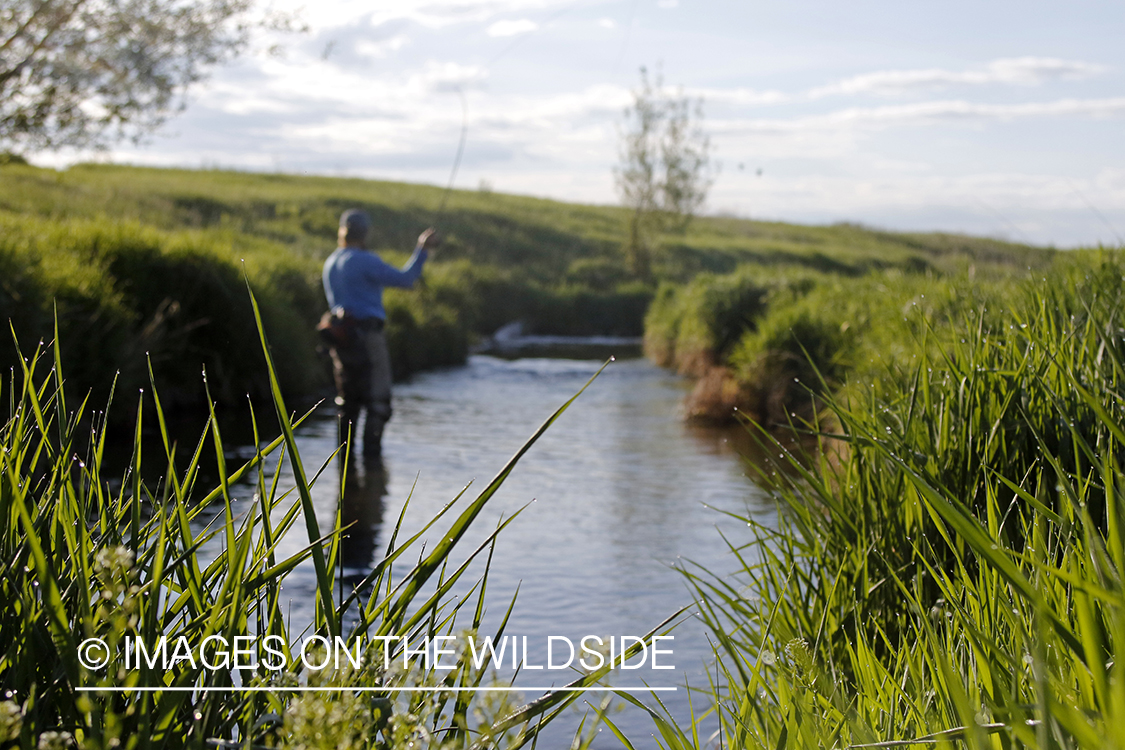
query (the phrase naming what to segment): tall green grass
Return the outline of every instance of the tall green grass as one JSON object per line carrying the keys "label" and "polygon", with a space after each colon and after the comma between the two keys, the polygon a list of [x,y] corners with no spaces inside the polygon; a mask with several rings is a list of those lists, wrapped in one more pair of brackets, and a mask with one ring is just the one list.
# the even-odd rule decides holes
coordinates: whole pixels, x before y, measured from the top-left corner
{"label": "tall green grass", "polygon": [[821,446],[815,456],[797,456],[761,432],[777,460],[762,474],[780,502],[780,528],[773,530],[741,517],[758,530],[757,543],[733,550],[742,566],[735,578],[685,570],[715,639],[718,677],[706,700],[721,729],[711,740],[693,738],[687,725],[663,736],[670,747],[834,747],[1125,748],[1125,538],[1121,491],[1125,478],[1125,327],[1125,263],[1117,256],[1081,255],[1058,263],[1054,271],[992,300],[964,296],[947,323],[920,320],[912,359],[901,359],[881,375],[824,397],[825,410],[811,427]]}
{"label": "tall green grass", "polygon": [[[144,667],[126,672],[118,659],[99,671],[86,668],[78,658],[78,644],[99,637],[115,652],[127,638],[140,638],[151,647],[161,635],[198,645],[209,636],[278,636],[294,647],[303,632],[370,644],[372,636],[428,637],[480,629],[488,577],[471,563],[492,554],[493,542],[511,517],[468,552],[461,551],[466,532],[525,453],[571,402],[560,407],[473,500],[456,498],[418,532],[403,540],[402,517],[390,531],[387,552],[359,584],[346,591],[335,572],[341,551],[341,515],[323,531],[311,499],[314,485],[339,482],[332,456],[321,467],[304,464],[293,430],[304,420],[290,418],[258,303],[250,298],[274,414],[282,433],[272,440],[258,433],[259,418],[251,408],[257,452],[245,465],[227,468],[220,423],[213,410],[197,443],[185,450],[170,440],[156,380],[138,398],[131,465],[117,483],[103,461],[111,422],[106,407],[68,397],[62,349],[58,342],[31,350],[2,390],[8,413],[0,427],[0,722],[0,744],[24,747],[159,748],[271,745],[324,748],[521,747],[574,701],[578,692],[550,692],[525,705],[477,700],[452,688],[478,687],[492,678],[465,660],[453,671],[384,669],[382,651],[371,645],[363,667],[308,674],[204,668],[179,660],[165,672]],[[316,582],[313,622],[292,623],[281,589],[294,568],[311,562]],[[236,518],[230,490],[235,482],[255,482],[256,499],[248,513]],[[163,449],[154,455],[144,452],[144,401],[151,401]],[[206,452],[213,452],[221,475],[217,486],[203,486],[199,466]],[[277,552],[282,539],[295,534],[306,536],[303,550],[287,558]],[[303,683],[344,688],[336,693],[295,695],[285,689]],[[575,687],[594,686],[610,672],[609,664],[570,683]],[[401,696],[387,689],[415,686],[447,687],[451,690]],[[281,487],[282,471],[266,469],[283,457],[290,464],[293,487]],[[152,461],[164,467],[162,480],[146,483],[143,467]],[[436,542],[423,547],[420,540],[438,524],[448,524]],[[200,524],[201,515],[217,504],[221,510],[214,523]],[[244,686],[272,687],[276,692],[246,692]],[[452,594],[466,574],[480,576],[473,584],[463,584]]]}

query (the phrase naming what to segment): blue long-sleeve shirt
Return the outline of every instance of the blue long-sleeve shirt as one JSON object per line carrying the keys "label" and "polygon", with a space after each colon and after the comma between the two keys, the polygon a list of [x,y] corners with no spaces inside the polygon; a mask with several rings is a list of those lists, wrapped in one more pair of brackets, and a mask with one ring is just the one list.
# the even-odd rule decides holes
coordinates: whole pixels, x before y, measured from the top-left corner
{"label": "blue long-sleeve shirt", "polygon": [[411,287],[421,275],[427,252],[423,247],[417,247],[408,263],[400,270],[389,265],[372,252],[354,247],[344,247],[336,250],[325,261],[322,277],[325,294],[330,308],[334,311],[341,309],[348,314],[360,319],[378,318],[385,321],[386,315],[383,303],[383,287]]}

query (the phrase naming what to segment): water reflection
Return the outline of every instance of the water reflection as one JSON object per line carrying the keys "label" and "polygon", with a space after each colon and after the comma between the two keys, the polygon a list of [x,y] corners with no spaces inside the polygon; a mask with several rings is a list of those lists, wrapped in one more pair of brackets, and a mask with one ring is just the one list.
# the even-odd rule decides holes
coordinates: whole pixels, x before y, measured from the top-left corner
{"label": "water reflection", "polygon": [[718,426],[704,424],[686,423],[685,429],[702,451],[714,455],[746,459],[753,464],[764,458],[764,451],[759,441],[755,440],[750,428],[742,425]]}
{"label": "water reflection", "polygon": [[746,475],[752,480],[760,482],[766,474],[778,471],[790,476],[796,473],[791,463],[791,457],[798,457],[803,465],[817,455],[817,432],[812,425],[799,425],[795,428],[787,427],[775,427],[765,434],[754,424],[742,424],[718,426],[688,423],[684,428],[702,450],[713,455],[739,459],[746,468]]}
{"label": "water reflection", "polygon": [[382,518],[389,477],[385,464],[379,459],[356,462],[343,474],[340,504],[341,525],[347,529],[341,543],[341,560],[345,568],[358,569],[361,577],[374,563],[374,556],[378,541],[378,533]]}

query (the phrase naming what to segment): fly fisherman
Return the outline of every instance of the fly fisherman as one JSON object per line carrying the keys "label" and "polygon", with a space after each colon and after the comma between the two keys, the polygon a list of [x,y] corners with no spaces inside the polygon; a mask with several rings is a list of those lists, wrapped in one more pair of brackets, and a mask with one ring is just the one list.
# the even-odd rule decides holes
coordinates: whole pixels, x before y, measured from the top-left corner
{"label": "fly fisherman", "polygon": [[340,443],[357,428],[361,411],[366,411],[362,453],[366,462],[381,460],[381,440],[385,425],[392,415],[391,400],[392,371],[384,330],[386,314],[383,304],[383,287],[411,288],[420,277],[428,253],[439,241],[434,229],[427,229],[420,235],[412,257],[401,270],[388,265],[365,245],[371,222],[367,212],[351,208],[341,215],[338,236],[338,249],[327,258],[323,270],[323,284],[330,310],[320,327],[328,336],[337,392]]}

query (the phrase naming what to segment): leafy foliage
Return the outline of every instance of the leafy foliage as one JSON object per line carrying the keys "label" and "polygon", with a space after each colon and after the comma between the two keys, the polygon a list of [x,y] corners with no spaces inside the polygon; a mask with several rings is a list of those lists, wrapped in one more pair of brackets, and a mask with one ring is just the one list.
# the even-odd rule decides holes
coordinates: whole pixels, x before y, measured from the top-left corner
{"label": "leafy foliage", "polygon": [[620,163],[613,174],[623,204],[631,213],[628,242],[626,248],[627,260],[634,274],[647,279],[651,272],[650,235],[669,230],[682,231],[704,202],[711,183],[710,141],[701,128],[702,102],[671,94],[666,90],[660,73],[650,82],[646,68],[642,67],[640,87],[633,91],[634,103],[626,112],[619,157]]}
{"label": "leafy foliage", "polygon": [[208,67],[235,56],[246,44],[249,0],[1,0],[0,15],[0,144],[34,150],[97,145],[129,135],[137,137],[159,125],[179,104],[178,98],[188,85],[200,79]]}

